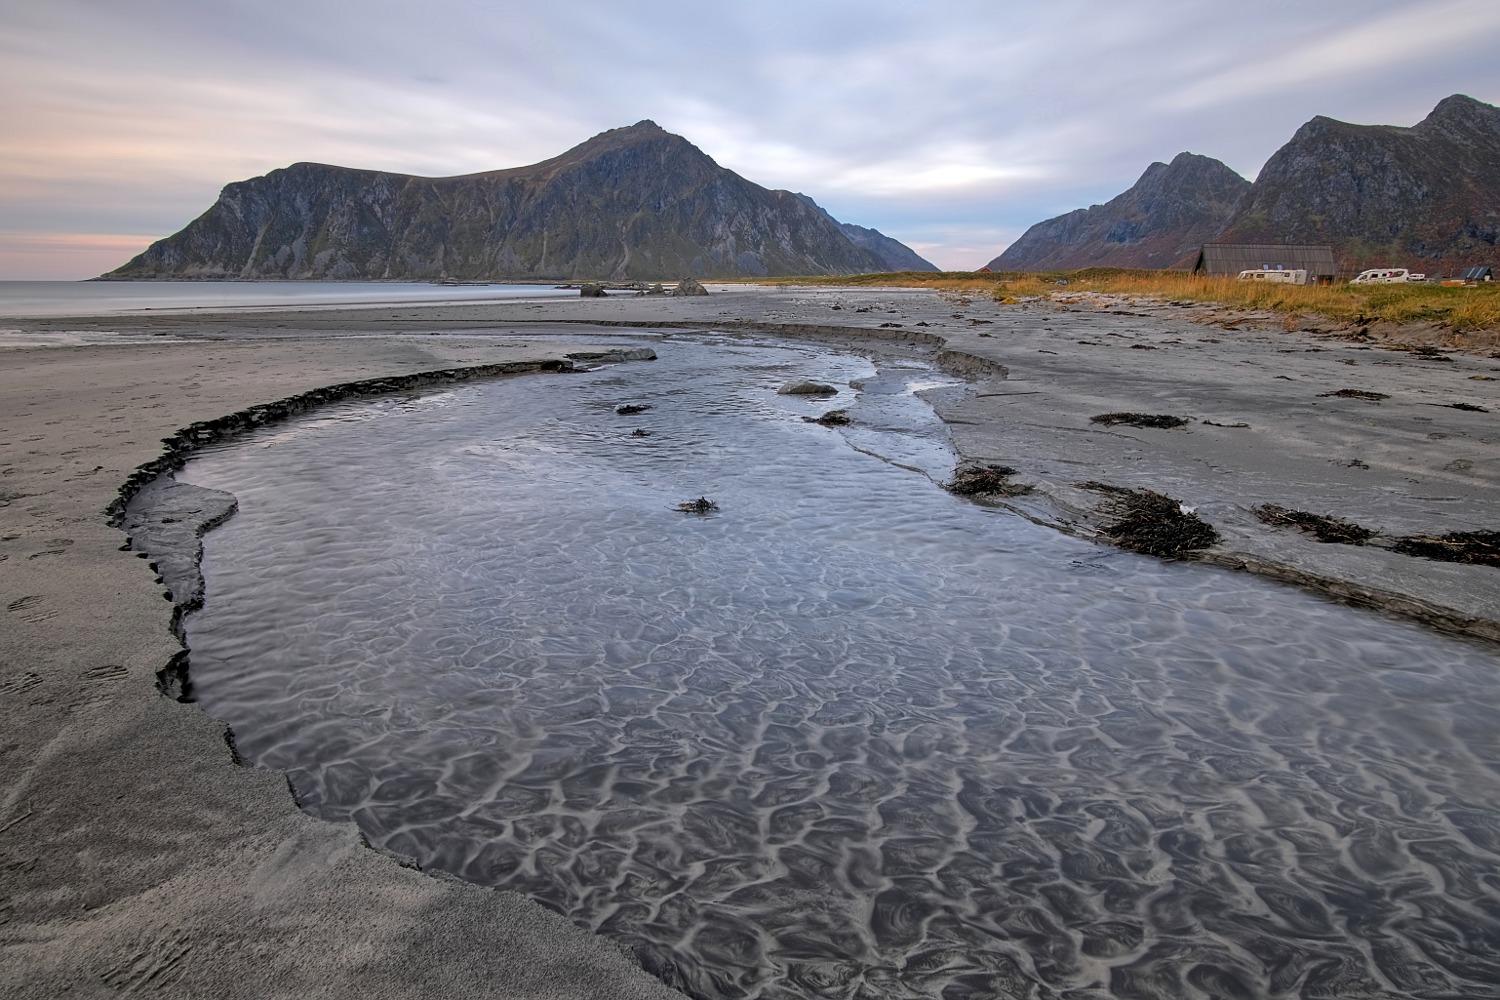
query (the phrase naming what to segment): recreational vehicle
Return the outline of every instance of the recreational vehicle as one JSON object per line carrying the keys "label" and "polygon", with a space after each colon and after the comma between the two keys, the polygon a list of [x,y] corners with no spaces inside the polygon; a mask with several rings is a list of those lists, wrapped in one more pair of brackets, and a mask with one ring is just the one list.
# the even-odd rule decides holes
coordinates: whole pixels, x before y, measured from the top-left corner
{"label": "recreational vehicle", "polygon": [[1239,272],[1238,280],[1256,280],[1303,285],[1307,283],[1308,273],[1306,269],[1252,269]]}
{"label": "recreational vehicle", "polygon": [[1407,268],[1377,268],[1364,270],[1349,282],[1353,284],[1370,284],[1420,282],[1425,281],[1425,274],[1412,274]]}

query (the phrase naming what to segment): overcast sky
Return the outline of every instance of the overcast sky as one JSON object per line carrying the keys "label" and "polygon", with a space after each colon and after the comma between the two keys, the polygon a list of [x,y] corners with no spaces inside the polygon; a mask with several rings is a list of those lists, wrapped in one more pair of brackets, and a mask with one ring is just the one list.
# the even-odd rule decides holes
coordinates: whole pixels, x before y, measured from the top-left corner
{"label": "overcast sky", "polygon": [[1412,125],[1451,93],[1500,103],[1500,3],[1495,0],[1262,0],[1233,4],[1195,0],[853,0],[758,0],[752,3],[429,0],[0,0],[0,279],[89,277],[114,267],[208,209],[224,184],[303,160],[438,176],[524,165],[550,157],[602,131],[650,118],[755,183],[807,193],[841,220],[881,229],[945,268],[979,268],[1036,221],[1111,198],[1131,185],[1148,165],[1186,150],[1218,158],[1249,179],[1300,125],[1317,113],[1355,123]]}

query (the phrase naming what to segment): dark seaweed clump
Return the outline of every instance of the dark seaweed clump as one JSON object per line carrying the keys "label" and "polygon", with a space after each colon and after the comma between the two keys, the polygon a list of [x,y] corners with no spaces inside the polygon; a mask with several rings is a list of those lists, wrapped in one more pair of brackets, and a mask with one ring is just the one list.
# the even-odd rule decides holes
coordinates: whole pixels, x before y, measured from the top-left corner
{"label": "dark seaweed clump", "polygon": [[1312,534],[1319,542],[1341,544],[1362,545],[1376,534],[1372,531],[1352,522],[1328,516],[1293,510],[1272,504],[1266,504],[1253,509],[1256,516],[1266,524],[1279,527],[1293,526]]}
{"label": "dark seaweed clump", "polygon": [[1124,412],[1097,415],[1090,418],[1090,422],[1111,426],[1122,424],[1138,427],[1168,429],[1184,426],[1188,422],[1187,418],[1170,415],[1158,415]]}
{"label": "dark seaweed clump", "polygon": [[1500,567],[1500,531],[1475,531],[1471,532],[1453,532],[1438,536],[1406,536],[1396,539],[1390,549],[1401,554],[1441,561]]}
{"label": "dark seaweed clump", "polygon": [[944,486],[949,492],[959,496],[994,495],[1009,497],[1021,496],[1031,492],[1033,488],[1029,485],[1013,483],[1008,479],[1018,471],[1009,466],[997,465],[977,465],[956,470],[953,480]]}
{"label": "dark seaweed clump", "polygon": [[802,418],[805,422],[814,423],[824,426],[841,426],[850,424],[851,420],[845,409],[835,409],[827,412],[818,417],[810,417],[806,416]]}
{"label": "dark seaweed clump", "polygon": [[1154,556],[1172,558],[1188,557],[1192,552],[1210,547],[1221,539],[1214,527],[1183,508],[1179,500],[1148,490],[1135,490],[1092,481],[1076,484],[1080,487],[1107,494],[1110,498],[1104,511],[1118,519],[1101,530],[1123,548]]}
{"label": "dark seaweed clump", "polygon": [[1353,389],[1341,389],[1318,394],[1322,397],[1329,397],[1352,398],[1375,402],[1390,398],[1388,394],[1370,391]]}

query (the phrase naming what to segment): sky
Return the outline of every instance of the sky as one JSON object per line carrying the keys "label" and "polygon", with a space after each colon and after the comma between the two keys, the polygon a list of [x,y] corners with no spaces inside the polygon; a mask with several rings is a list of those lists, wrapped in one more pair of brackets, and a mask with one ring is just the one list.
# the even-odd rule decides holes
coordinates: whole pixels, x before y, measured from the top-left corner
{"label": "sky", "polygon": [[1218,158],[1249,179],[1314,114],[1362,124],[1413,125],[1452,93],[1500,104],[1500,0],[1257,0],[1249,4],[1179,0],[757,0],[745,3],[444,0],[0,0],[0,280],[83,279],[112,269],[208,209],[224,185],[303,160],[439,177],[518,166],[549,158],[605,130],[651,118],[754,183],[807,193],[840,220],[880,229],[948,270],[980,268],[1036,222],[1112,198],[1132,185],[1149,164],[1188,151]]}

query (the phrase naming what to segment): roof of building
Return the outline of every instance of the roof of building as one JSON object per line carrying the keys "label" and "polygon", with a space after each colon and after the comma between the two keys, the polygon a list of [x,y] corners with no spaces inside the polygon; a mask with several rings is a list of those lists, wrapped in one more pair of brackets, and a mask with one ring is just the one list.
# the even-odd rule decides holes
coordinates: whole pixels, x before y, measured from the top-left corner
{"label": "roof of building", "polygon": [[1332,246],[1295,245],[1291,244],[1206,244],[1201,247],[1193,267],[1193,271],[1216,275],[1238,274],[1242,270],[1267,269],[1306,269],[1311,275],[1330,276],[1339,273]]}

